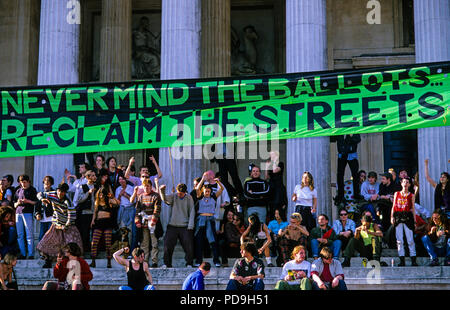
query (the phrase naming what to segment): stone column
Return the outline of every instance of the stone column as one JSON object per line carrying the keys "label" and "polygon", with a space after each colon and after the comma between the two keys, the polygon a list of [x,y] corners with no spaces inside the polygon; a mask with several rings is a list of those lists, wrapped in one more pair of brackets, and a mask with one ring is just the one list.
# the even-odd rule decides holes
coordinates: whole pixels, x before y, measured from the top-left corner
{"label": "stone column", "polygon": [[[70,9],[67,9],[67,1],[41,0],[39,52],[38,79],[38,85],[75,84],[79,82],[78,70],[79,58],[79,41],[80,25],[75,23],[68,23],[67,19]],[[44,176],[49,175],[53,176],[55,180],[55,184],[59,184],[63,178],[65,167],[74,173],[73,160],[73,154],[62,154],[64,155],[35,156],[34,165],[34,175],[33,184],[39,190],[43,190],[42,180]]]}
{"label": "stone column", "polygon": [[102,18],[100,52],[100,80],[104,82],[110,82],[127,81],[131,79],[131,71],[132,29],[132,0],[102,0]]}
{"label": "stone column", "polygon": [[[220,77],[227,77],[231,75],[231,7],[230,0],[201,0],[201,30],[201,78]],[[208,170],[218,171],[218,166],[216,162],[212,162],[206,158],[202,160],[202,166],[205,171]]]}
{"label": "stone column", "polygon": [[[0,86],[16,86],[35,85],[37,81],[39,38],[39,19],[40,5],[37,1],[27,0],[0,1],[0,66],[5,74],[0,75]],[[2,176],[8,174],[12,174],[15,178],[19,175],[24,173],[32,177],[34,169],[34,156],[28,156],[26,157],[13,157],[0,159],[0,165],[2,172]],[[18,185],[15,180],[13,184]]]}
{"label": "stone column", "polygon": [[[414,5],[415,49],[416,57],[416,63],[446,61],[450,61],[450,1],[446,0],[415,0]],[[434,202],[434,190],[430,185],[425,178],[424,167],[424,160],[429,158],[429,175],[438,184],[441,171],[450,171],[450,126],[446,127],[441,127],[418,129],[418,160],[420,192],[420,204],[431,211],[435,209]]]}
{"label": "stone column", "polygon": [[206,78],[211,77],[217,77],[230,76],[231,72],[231,33],[230,0],[201,0],[202,7],[201,9],[202,15],[201,60],[201,65],[202,77]]}
{"label": "stone column", "polygon": [[[201,0],[162,0],[161,50],[161,80],[172,79],[200,78],[200,45],[201,23]],[[193,178],[202,176],[201,159],[193,159],[194,155],[194,148],[190,146],[187,150],[191,157],[174,158],[180,151],[178,147],[172,147],[169,153],[169,148],[159,148],[159,165],[163,174],[161,184],[167,184],[167,194],[179,183],[185,183],[189,191],[192,190]],[[168,207],[165,207],[161,217],[163,226],[167,225],[168,219]],[[172,155],[173,172],[174,176],[172,181],[170,155]],[[184,134],[188,134],[185,130]]]}
{"label": "stone column", "polygon": [[[286,0],[286,73],[327,70],[326,0]],[[318,137],[316,138],[300,138],[287,140],[287,192],[289,200],[293,192],[295,185],[300,183],[303,172],[308,171],[313,175],[315,187],[318,193],[318,201],[317,214],[324,213],[331,217],[332,204],[330,184],[330,165],[329,152],[330,148],[329,137]],[[289,214],[293,212],[295,206],[291,203],[288,209]]]}

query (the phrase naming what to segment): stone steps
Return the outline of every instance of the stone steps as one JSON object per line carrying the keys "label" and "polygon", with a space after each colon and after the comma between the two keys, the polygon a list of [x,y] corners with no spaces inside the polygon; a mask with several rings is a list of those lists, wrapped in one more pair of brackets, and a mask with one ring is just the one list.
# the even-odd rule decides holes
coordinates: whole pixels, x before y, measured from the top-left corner
{"label": "stone steps", "polygon": [[[444,289],[450,289],[450,267],[431,267],[425,266],[411,267],[407,259],[407,267],[381,267],[376,269],[362,267],[362,258],[352,258],[351,263],[352,267],[344,268],[345,279],[349,289],[431,289],[435,288]],[[37,260],[19,260],[15,269],[20,289],[39,290],[47,280],[54,280],[52,269],[41,269],[42,261]],[[97,268],[91,268],[94,278],[90,283],[92,290],[116,290],[118,286],[127,284],[125,269],[114,261],[112,263],[112,268],[106,268],[106,259],[96,259]],[[179,290],[184,280],[195,268],[178,267],[174,268],[150,268],[156,289]],[[210,273],[205,280],[207,289],[225,289],[232,267],[217,268],[213,266]],[[266,289],[273,289],[281,273],[282,267],[265,267],[265,276]],[[391,257],[386,257],[381,260],[390,261]],[[211,263],[213,259],[204,259]],[[421,257],[417,261],[421,263]],[[230,263],[235,261],[230,259]]]}

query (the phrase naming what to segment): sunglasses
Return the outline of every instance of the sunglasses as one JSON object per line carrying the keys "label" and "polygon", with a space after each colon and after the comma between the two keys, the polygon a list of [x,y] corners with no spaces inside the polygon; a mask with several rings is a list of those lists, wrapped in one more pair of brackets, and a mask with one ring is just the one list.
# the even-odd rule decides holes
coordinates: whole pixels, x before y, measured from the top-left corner
{"label": "sunglasses", "polygon": [[340,216],[347,216],[349,214],[345,213],[341,213]]}

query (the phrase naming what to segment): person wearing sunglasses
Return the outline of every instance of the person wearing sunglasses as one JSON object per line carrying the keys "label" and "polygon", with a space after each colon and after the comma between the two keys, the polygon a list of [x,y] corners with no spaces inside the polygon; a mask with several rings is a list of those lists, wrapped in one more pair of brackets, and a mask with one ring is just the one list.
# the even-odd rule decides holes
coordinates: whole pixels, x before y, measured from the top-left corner
{"label": "person wearing sunglasses", "polygon": [[312,286],[313,290],[348,290],[344,280],[344,273],[341,264],[339,260],[333,258],[333,253],[329,247],[323,247],[320,253],[320,258],[317,259],[312,263],[311,268]]}
{"label": "person wearing sunglasses", "polygon": [[338,239],[342,242],[341,248],[344,250],[352,237],[353,237],[355,232],[356,226],[355,222],[351,219],[348,218],[348,211],[344,208],[342,208],[339,212],[339,219],[335,220],[333,223],[332,227],[336,234]]}

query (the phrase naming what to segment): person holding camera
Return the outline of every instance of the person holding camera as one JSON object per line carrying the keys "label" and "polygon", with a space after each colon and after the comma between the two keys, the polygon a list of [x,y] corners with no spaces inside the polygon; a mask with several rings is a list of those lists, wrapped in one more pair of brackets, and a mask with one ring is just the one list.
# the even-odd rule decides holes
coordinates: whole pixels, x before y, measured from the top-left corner
{"label": "person holding camera", "polygon": [[57,262],[53,270],[54,277],[58,279],[58,281],[47,281],[41,290],[90,290],[89,281],[93,280],[93,275],[87,262],[81,257],[82,251],[78,244],[70,242],[59,251],[57,258]]}
{"label": "person holding camera", "polygon": [[409,190],[411,182],[409,178],[403,178],[401,182],[402,190],[395,193],[393,205],[391,212],[391,223],[395,228],[397,243],[398,254],[400,259],[400,264],[397,266],[405,266],[405,254],[403,236],[406,235],[410,255],[412,263],[412,266],[419,266],[416,262],[416,254],[414,238],[414,229],[416,224],[415,211],[415,197]]}

